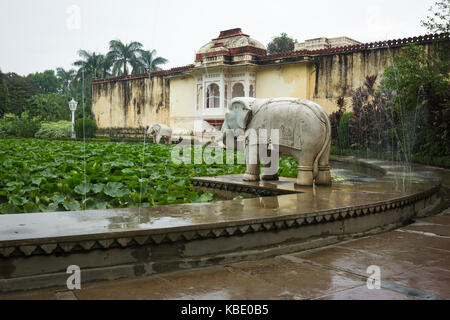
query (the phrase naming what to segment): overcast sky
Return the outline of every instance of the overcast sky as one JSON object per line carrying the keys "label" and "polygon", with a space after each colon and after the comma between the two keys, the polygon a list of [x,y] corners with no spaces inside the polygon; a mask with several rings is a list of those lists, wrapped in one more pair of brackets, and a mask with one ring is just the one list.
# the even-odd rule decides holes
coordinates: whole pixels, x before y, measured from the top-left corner
{"label": "overcast sky", "polygon": [[276,35],[285,32],[299,41],[319,37],[347,36],[362,42],[368,42],[426,34],[426,29],[421,27],[420,20],[427,16],[429,8],[436,0],[339,0],[292,1],[268,0],[189,0],[42,0],[0,0],[0,69],[4,72],[16,72],[22,75],[59,67],[71,68],[79,49],[104,53],[108,52],[108,42],[113,39],[141,42],[146,49],[156,49],[159,55],[169,60],[164,69],[193,63],[196,50],[218,35],[221,30],[241,27],[244,32],[265,45]]}

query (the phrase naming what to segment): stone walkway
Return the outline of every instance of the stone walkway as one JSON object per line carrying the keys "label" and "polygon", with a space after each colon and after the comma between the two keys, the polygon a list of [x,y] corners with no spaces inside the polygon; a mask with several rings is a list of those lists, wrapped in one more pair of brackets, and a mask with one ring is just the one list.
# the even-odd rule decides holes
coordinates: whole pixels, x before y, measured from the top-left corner
{"label": "stone walkway", "polygon": [[[439,215],[420,219],[413,224],[391,232],[350,241],[327,247],[268,259],[222,266],[157,275],[143,278],[111,281],[82,285],[82,290],[70,291],[43,290],[4,295],[0,299],[187,299],[357,299],[450,299],[450,208]],[[374,265],[380,267],[381,288],[369,290],[366,281],[371,274],[367,273],[367,268]]]}

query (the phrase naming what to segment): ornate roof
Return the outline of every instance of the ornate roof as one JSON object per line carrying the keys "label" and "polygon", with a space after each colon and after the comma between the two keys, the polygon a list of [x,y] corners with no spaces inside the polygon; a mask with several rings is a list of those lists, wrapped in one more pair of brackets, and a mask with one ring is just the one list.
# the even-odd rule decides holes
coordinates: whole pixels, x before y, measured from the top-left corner
{"label": "ornate roof", "polygon": [[221,31],[219,37],[211,40],[210,42],[203,46],[199,49],[196,56],[196,60],[198,60],[205,56],[213,55],[218,54],[226,54],[231,55],[245,53],[249,53],[259,55],[266,55],[266,49],[264,45],[257,41],[251,38],[247,34],[242,33],[241,28],[236,28],[223,31]]}

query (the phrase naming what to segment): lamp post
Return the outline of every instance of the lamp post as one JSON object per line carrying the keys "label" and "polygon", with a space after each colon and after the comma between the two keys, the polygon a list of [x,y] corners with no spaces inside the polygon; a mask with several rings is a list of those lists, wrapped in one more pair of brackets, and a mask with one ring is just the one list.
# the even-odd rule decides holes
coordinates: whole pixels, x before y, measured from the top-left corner
{"label": "lamp post", "polygon": [[72,113],[72,129],[71,138],[75,138],[74,123],[74,114],[76,110],[78,102],[76,101],[72,98],[72,99],[69,103],[69,108]]}

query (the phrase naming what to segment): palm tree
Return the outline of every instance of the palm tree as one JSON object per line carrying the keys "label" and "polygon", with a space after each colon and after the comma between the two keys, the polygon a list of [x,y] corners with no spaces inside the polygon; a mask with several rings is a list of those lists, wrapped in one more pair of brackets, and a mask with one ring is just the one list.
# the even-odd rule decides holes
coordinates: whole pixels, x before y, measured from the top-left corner
{"label": "palm tree", "polygon": [[70,95],[73,96],[78,97],[78,101],[86,102],[86,108],[78,108],[75,114],[76,118],[84,116],[92,117],[91,103],[92,95],[92,79],[105,76],[105,70],[106,72],[110,69],[105,66],[105,56],[97,53],[84,50],[79,50],[78,53],[81,59],[74,62],[73,65],[79,67],[74,82],[70,89],[71,90]]}
{"label": "palm tree", "polygon": [[82,59],[76,61],[72,64],[79,67],[77,76],[79,79],[83,70],[86,78],[92,78],[103,77],[103,67],[105,56],[101,54],[98,54],[94,52],[90,52],[85,50],[79,50],[78,53]]}
{"label": "palm tree", "polygon": [[59,79],[60,80],[63,86],[63,92],[66,93],[68,92],[69,88],[70,85],[74,78],[76,74],[76,72],[74,69],[66,70],[62,68],[56,68],[58,80]]}
{"label": "palm tree", "polygon": [[140,65],[139,71],[140,73],[147,72],[151,72],[160,70],[162,69],[158,66],[168,62],[168,60],[162,57],[157,57],[156,54],[156,50],[142,50],[141,49],[139,58],[141,66]]}
{"label": "palm tree", "polygon": [[134,41],[127,44],[125,44],[119,40],[111,40],[110,43],[110,52],[107,54],[111,56],[114,61],[113,64],[113,74],[120,75],[128,75],[128,70],[127,66],[130,65],[133,71],[139,70],[140,63],[137,55],[140,51],[142,47],[142,44]]}
{"label": "palm tree", "polygon": [[104,56],[102,64],[102,77],[106,78],[107,77],[112,76],[112,72],[111,72],[114,62],[114,58],[112,54],[109,53]]}

